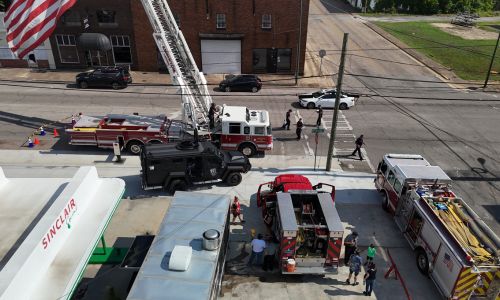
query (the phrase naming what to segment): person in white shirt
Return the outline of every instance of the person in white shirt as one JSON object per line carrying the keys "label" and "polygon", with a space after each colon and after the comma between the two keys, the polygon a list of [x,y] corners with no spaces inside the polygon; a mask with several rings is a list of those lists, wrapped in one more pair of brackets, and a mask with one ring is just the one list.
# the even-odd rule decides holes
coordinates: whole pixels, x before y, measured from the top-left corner
{"label": "person in white shirt", "polygon": [[262,234],[258,234],[257,238],[253,239],[251,243],[252,251],[251,255],[247,264],[247,266],[251,266],[255,258],[255,260],[257,265],[261,265],[262,255],[266,247],[266,243],[263,239],[263,235]]}

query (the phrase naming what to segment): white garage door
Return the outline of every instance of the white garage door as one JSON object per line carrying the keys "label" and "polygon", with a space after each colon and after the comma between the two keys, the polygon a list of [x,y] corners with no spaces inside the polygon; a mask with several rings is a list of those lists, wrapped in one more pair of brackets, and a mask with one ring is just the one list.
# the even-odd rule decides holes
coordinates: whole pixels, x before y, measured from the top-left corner
{"label": "white garage door", "polygon": [[201,40],[202,66],[202,71],[206,74],[224,73],[241,74],[241,40]]}

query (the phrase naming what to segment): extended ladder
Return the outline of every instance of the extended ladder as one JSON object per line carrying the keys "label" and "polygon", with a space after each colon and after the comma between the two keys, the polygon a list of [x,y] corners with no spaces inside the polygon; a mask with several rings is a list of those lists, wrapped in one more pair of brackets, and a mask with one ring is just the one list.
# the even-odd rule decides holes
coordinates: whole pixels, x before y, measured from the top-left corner
{"label": "extended ladder", "polygon": [[184,121],[191,122],[196,128],[201,127],[208,128],[208,113],[212,100],[209,94],[204,75],[198,69],[183,35],[179,29],[168,5],[166,0],[141,0],[153,28],[153,37],[172,77],[173,83],[179,86],[182,99]]}

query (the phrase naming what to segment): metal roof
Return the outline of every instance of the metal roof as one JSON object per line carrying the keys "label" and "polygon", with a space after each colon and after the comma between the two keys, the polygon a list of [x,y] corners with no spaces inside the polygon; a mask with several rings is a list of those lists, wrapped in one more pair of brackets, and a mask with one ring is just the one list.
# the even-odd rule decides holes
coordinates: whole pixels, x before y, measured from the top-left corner
{"label": "metal roof", "polygon": [[397,178],[402,182],[406,179],[425,180],[429,180],[431,181],[438,180],[439,183],[448,183],[452,181],[447,174],[438,166],[431,166],[399,165],[394,168],[394,170]]}
{"label": "metal roof", "polygon": [[188,156],[199,155],[204,152],[212,151],[217,153],[217,149],[213,143],[209,141],[199,141],[197,147],[193,147],[177,148],[181,143],[157,144],[145,145],[145,156],[153,159],[157,158],[170,157],[181,156],[186,157]]}
{"label": "metal roof", "polygon": [[416,154],[386,154],[385,156],[384,154],[384,159],[387,163],[389,166],[393,167],[397,165],[414,165],[429,166],[430,164],[427,160],[420,155]]}
{"label": "metal roof", "polygon": [[318,193],[318,197],[327,226],[330,232],[343,232],[344,228],[342,224],[338,213],[334,205],[334,203],[329,193]]}
{"label": "metal roof", "polygon": [[[229,197],[225,195],[177,191],[167,213],[164,218],[157,234],[149,250],[146,258],[135,280],[127,299],[171,299],[175,300],[184,299],[209,299],[216,270],[218,256],[221,248],[215,251],[207,251],[202,248],[202,235],[206,230],[215,229],[223,234],[228,217],[230,201]],[[176,245],[191,246],[193,250],[192,258],[188,270],[183,272],[169,270],[168,265],[171,253]]]}
{"label": "metal roof", "polygon": [[[246,122],[250,125],[256,125],[269,126],[269,115],[267,111],[261,110],[249,110],[245,107],[241,106],[224,106],[221,117],[224,122]],[[247,121],[247,111],[248,111],[250,119],[251,120]]]}
{"label": "metal roof", "polygon": [[277,202],[279,213],[282,230],[287,231],[297,231],[298,227],[293,205],[291,195],[290,193],[283,193],[279,192],[281,193],[277,193]]}
{"label": "metal roof", "polygon": [[[98,178],[96,167],[81,167],[72,178],[7,178],[0,167],[0,225],[2,229],[0,235],[0,299],[69,299],[77,285],[84,269],[120,200],[125,188],[124,180],[114,178]],[[26,168],[26,174],[31,174],[32,169]],[[47,176],[51,175],[51,170],[47,169]]]}

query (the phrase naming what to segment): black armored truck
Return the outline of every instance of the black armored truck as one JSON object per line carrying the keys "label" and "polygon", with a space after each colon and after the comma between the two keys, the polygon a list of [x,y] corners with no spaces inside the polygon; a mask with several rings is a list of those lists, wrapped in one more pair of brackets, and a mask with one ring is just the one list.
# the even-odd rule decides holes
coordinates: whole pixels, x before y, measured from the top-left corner
{"label": "black armored truck", "polygon": [[247,157],[238,151],[229,151],[219,150],[211,141],[184,141],[176,144],[159,144],[145,145],[141,153],[142,179],[142,186],[145,190],[149,189],[162,188],[173,194],[177,190],[186,190],[192,185],[224,182],[230,186],[236,186],[241,182],[242,178],[241,173],[246,173],[251,169],[251,165]]}

